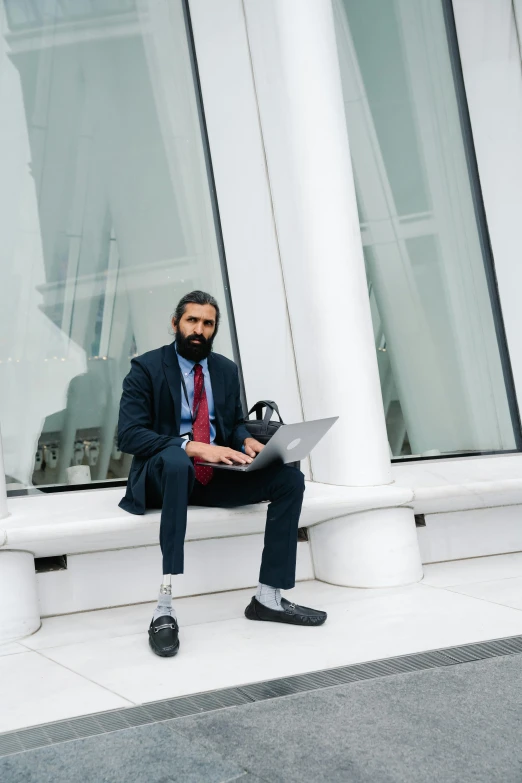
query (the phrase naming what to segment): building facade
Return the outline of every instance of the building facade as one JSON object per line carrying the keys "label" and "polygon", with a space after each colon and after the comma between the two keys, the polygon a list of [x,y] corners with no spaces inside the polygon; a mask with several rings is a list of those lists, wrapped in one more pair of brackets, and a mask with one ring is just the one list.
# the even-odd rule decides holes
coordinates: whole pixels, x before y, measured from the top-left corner
{"label": "building facade", "polygon": [[519,26],[522,22],[522,0],[247,0],[75,0],[37,3],[3,0],[0,4],[0,408],[5,484],[0,490],[0,516],[7,514],[10,497],[73,489],[71,466],[86,465],[91,494],[126,479],[131,457],[120,452],[115,435],[121,385],[132,357],[170,341],[169,318],[180,296],[196,287],[212,292],[222,304],[224,317],[215,348],[240,364],[246,406],[265,398],[277,400],[286,422],[337,415],[341,418],[303,467],[312,482],[349,487],[376,487],[393,483],[392,465],[443,461],[451,474],[451,462],[521,452],[522,336],[519,293],[522,289],[519,226],[522,209],[522,77]]}

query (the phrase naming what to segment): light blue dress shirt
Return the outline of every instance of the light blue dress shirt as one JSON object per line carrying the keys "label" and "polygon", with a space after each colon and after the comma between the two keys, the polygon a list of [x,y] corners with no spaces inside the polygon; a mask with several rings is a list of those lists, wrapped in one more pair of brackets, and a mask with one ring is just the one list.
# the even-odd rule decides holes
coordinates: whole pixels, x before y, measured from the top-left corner
{"label": "light blue dress shirt", "polygon": [[[196,362],[188,360],[180,355],[176,352],[180,368],[186,385],[190,406],[187,405],[183,384],[181,384],[181,409],[180,436],[184,435],[192,431],[192,421],[190,413],[193,407],[194,395],[194,369]],[[216,435],[214,401],[207,359],[203,359],[199,363],[202,367],[209,414],[210,426],[210,443],[214,444]],[[181,448],[185,449],[188,441],[184,440]]]}

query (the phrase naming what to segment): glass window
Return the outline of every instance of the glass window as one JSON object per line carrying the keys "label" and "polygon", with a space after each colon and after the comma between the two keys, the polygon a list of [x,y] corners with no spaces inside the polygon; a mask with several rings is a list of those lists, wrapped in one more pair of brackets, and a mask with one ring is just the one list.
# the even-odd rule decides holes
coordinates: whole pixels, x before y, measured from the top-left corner
{"label": "glass window", "polygon": [[223,306],[223,320],[215,349],[232,357],[233,344],[222,265],[185,8],[183,0],[0,0],[0,399],[0,414],[8,489],[67,483],[66,468],[78,464],[90,465],[92,481],[126,478],[131,458],[118,452],[115,436],[122,379],[128,371],[130,357],[169,342],[169,318],[180,296],[196,287],[212,292]]}
{"label": "glass window", "polygon": [[391,455],[397,458],[516,450],[520,432],[496,289],[468,122],[450,3],[445,0],[333,0],[346,116],[352,156],[374,331]]}

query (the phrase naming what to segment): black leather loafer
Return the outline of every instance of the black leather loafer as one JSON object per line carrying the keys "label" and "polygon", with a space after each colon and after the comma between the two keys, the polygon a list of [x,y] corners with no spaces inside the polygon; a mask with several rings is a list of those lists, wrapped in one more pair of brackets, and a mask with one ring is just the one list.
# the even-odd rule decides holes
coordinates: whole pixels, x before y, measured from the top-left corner
{"label": "black leather loafer", "polygon": [[281,602],[284,611],[274,610],[264,606],[253,596],[252,600],[245,610],[245,616],[250,620],[267,621],[285,623],[306,626],[318,626],[323,624],[327,618],[327,613],[323,611],[313,609],[291,603],[282,597]]}
{"label": "black leather loafer", "polygon": [[169,615],[165,615],[151,621],[148,633],[150,646],[154,653],[162,657],[172,657],[178,653],[180,645],[178,636],[179,628],[175,618]]}

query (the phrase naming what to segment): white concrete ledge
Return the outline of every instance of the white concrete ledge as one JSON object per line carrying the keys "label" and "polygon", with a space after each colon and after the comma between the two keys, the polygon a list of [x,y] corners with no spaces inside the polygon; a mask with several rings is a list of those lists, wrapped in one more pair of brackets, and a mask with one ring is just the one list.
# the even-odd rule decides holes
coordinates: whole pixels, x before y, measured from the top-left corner
{"label": "white concrete ledge", "polygon": [[413,507],[415,513],[432,514],[516,505],[522,505],[522,454],[517,454],[459,459],[436,460],[392,465],[392,473],[395,481],[394,486],[411,489],[413,493]]}
{"label": "white concrete ledge", "polygon": [[427,487],[414,489],[414,495],[413,506],[415,513],[431,514],[515,505],[522,505],[522,478],[487,482],[482,481],[463,484],[456,486]]}
{"label": "white concrete ledge", "polygon": [[[31,552],[37,557],[70,554],[153,545],[158,543],[160,511],[152,511],[142,516],[132,515],[117,507],[123,492],[122,488],[115,488],[14,498],[9,501],[10,516],[0,522],[0,550],[22,550]],[[300,525],[306,527],[357,512],[383,508],[411,505],[413,497],[411,489],[391,485],[376,487],[343,487],[307,482],[307,486]],[[231,509],[189,507],[186,541],[191,541],[263,533],[266,516],[266,503]]]}
{"label": "white concrete ledge", "polygon": [[[311,529],[309,541],[298,546],[298,580],[318,576],[325,581],[359,587],[389,586],[410,583],[422,577],[421,563],[518,550],[522,547],[519,518],[522,504],[522,454],[474,460],[441,460],[392,466],[395,483],[383,486],[345,487],[308,482],[300,524]],[[57,614],[151,600],[157,590],[160,512],[154,510],[142,516],[131,515],[118,508],[123,488],[94,489],[9,499],[10,516],[0,521],[0,555],[7,561],[26,552],[38,557],[69,554],[67,570],[37,574],[40,614]],[[263,544],[266,503],[232,509],[189,507],[187,537],[187,573],[175,580],[180,596],[238,588],[254,583]],[[18,573],[19,586],[3,593],[12,596],[22,590],[34,594],[34,570]],[[0,609],[8,638],[16,638],[25,631],[9,626],[10,604]],[[416,530],[413,521],[413,512],[427,514],[427,526]],[[27,608],[27,623],[39,622],[38,613]]]}
{"label": "white concrete ledge", "polygon": [[[411,506],[415,513],[435,514],[522,504],[522,454],[477,458],[438,460],[393,465],[394,484],[375,487],[344,487],[308,482],[300,525],[309,527],[328,520],[363,511],[390,507]],[[0,521],[0,551],[12,549],[30,551],[37,557],[153,545],[158,543],[160,513],[154,510],[143,516],[131,515],[117,507],[123,492],[122,488],[92,490],[47,494],[9,499],[10,516]],[[232,509],[190,507],[186,541],[262,533],[265,525],[266,503]]]}

